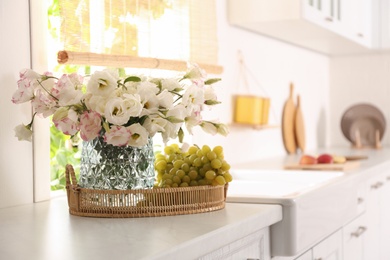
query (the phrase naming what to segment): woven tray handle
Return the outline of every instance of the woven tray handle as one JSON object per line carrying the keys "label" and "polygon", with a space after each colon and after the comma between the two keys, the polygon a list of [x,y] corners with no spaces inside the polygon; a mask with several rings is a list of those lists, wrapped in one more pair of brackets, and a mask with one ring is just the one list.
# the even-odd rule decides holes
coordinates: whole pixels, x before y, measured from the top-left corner
{"label": "woven tray handle", "polygon": [[66,167],[65,175],[66,181],[66,186],[68,187],[72,185],[75,186],[77,185],[77,181],[74,170],[73,166],[69,164],[67,164]]}

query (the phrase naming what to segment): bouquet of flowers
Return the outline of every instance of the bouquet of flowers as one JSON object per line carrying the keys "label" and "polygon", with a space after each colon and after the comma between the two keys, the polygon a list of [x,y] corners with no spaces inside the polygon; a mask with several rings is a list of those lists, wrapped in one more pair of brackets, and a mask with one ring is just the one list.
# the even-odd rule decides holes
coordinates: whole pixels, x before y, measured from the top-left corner
{"label": "bouquet of flowers", "polygon": [[17,89],[12,98],[12,102],[16,104],[31,102],[34,114],[31,123],[18,125],[15,129],[16,136],[20,140],[31,141],[33,120],[38,115],[44,117],[52,116],[53,122],[58,129],[67,135],[73,136],[79,133],[81,138],[87,142],[98,137],[103,137],[105,142],[117,146],[127,146],[140,147],[148,143],[148,138],[160,132],[165,143],[170,139],[178,138],[182,140],[184,133],[183,128],[184,126],[191,135],[193,127],[200,126],[206,133],[227,135],[228,131],[227,126],[216,121],[207,121],[202,118],[202,111],[207,107],[219,104],[212,84],[219,81],[219,79],[207,79],[206,73],[195,64],[190,64],[187,71],[178,78],[153,78],[142,76],[135,76],[119,77],[118,71],[108,70],[97,71],[89,76],[83,77],[75,73],[71,74],[65,74],[58,78],[48,72],[41,74],[29,69],[21,71]]}

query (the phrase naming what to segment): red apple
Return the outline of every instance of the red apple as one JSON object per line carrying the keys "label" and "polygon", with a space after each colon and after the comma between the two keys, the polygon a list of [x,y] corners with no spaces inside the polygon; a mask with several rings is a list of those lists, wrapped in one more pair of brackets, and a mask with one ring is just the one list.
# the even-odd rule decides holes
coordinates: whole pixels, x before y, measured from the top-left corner
{"label": "red apple", "polygon": [[329,164],[333,163],[333,156],[329,154],[322,154],[318,156],[317,160],[319,164]]}
{"label": "red apple", "polygon": [[302,155],[299,162],[300,165],[306,165],[317,164],[317,158],[313,157],[315,156],[307,155]]}

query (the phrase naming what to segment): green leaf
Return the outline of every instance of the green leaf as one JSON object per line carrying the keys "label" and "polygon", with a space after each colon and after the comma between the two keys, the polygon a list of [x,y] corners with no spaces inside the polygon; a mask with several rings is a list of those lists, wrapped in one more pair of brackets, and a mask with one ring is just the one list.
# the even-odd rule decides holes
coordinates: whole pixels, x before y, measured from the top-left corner
{"label": "green leaf", "polygon": [[133,82],[140,82],[141,80],[142,79],[136,76],[129,76],[131,77],[127,77],[124,81],[124,84],[130,81]]}
{"label": "green leaf", "polygon": [[213,79],[209,79],[205,81],[206,86],[207,85],[210,85],[215,83],[221,80],[220,78],[211,78]]}
{"label": "green leaf", "polygon": [[178,132],[179,142],[182,143],[183,143],[184,136],[184,132],[180,126],[180,128]]}

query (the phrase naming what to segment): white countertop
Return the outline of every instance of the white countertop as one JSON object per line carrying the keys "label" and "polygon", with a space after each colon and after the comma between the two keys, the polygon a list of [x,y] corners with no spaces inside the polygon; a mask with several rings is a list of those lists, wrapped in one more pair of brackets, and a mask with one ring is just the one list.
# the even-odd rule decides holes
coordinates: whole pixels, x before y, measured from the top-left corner
{"label": "white countertop", "polygon": [[27,259],[31,260],[60,259],[72,260],[77,259],[109,260],[124,259],[178,259],[194,259],[235,240],[232,235],[242,237],[280,221],[282,217],[282,207],[277,205],[243,204],[227,203],[224,209],[207,213],[160,217],[113,219],[71,216],[68,212],[66,197],[61,197],[44,202],[15,207],[0,209],[0,259]]}

